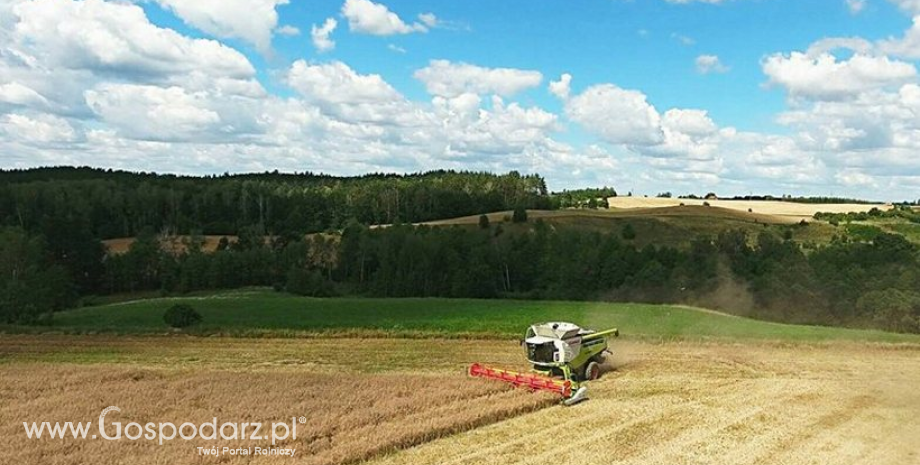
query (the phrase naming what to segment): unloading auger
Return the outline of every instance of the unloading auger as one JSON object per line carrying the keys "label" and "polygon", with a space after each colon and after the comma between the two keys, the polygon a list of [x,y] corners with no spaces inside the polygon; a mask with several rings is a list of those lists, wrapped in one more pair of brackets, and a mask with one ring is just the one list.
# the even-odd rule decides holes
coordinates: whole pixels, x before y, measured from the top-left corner
{"label": "unloading auger", "polygon": [[572,405],[587,398],[587,387],[583,382],[597,379],[600,375],[600,367],[609,351],[607,342],[609,337],[619,337],[617,328],[599,332],[582,328],[572,323],[560,322],[550,322],[530,326],[521,342],[527,359],[533,366],[533,371],[526,373],[487,367],[477,363],[469,367],[469,375],[511,383],[517,387],[523,387],[533,390],[549,391],[561,395],[564,405]]}

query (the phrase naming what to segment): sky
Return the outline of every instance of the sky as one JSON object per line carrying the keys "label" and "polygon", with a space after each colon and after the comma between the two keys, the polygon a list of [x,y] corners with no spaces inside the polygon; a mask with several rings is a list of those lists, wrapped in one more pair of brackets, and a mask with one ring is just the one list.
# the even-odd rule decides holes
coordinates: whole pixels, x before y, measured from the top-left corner
{"label": "sky", "polygon": [[637,195],[707,193],[725,195],[828,195],[892,201],[920,199],[920,0],[474,0],[427,2],[395,0],[0,0],[0,169],[69,165],[188,174],[265,171],[320,172],[338,175],[442,169],[539,172],[552,190],[606,186]]}

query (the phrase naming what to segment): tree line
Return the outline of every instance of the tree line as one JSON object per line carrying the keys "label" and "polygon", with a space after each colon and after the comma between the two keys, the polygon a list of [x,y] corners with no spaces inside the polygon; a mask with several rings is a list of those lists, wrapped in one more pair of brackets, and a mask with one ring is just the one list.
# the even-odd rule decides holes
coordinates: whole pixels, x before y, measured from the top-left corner
{"label": "tree line", "polygon": [[[261,285],[305,295],[433,296],[491,298],[573,299],[693,303],[778,321],[870,327],[920,332],[920,264],[917,247],[903,237],[878,231],[840,238],[806,252],[795,242],[766,232],[754,238],[737,231],[693,239],[686,248],[635,246],[635,230],[628,225],[618,234],[585,231],[528,220],[525,208],[585,205],[587,201],[615,193],[612,189],[572,191],[554,201],[540,176],[439,171],[406,176],[380,175],[346,178],[306,174],[229,175],[197,178],[70,168],[0,172],[0,278],[0,322],[45,323],[52,312],[71,307],[96,295],[158,290],[167,293]],[[406,223],[513,209],[512,222],[492,225],[484,215],[476,227],[418,227]],[[137,236],[126,254],[107,255],[101,237]],[[180,251],[165,250],[158,238],[164,234],[186,234]],[[212,254],[203,252],[204,234],[230,234]],[[912,209],[854,214],[853,220],[883,215],[917,215]],[[369,224],[394,223],[392,227],[372,228]]]}
{"label": "tree line", "polygon": [[[636,246],[627,235],[556,228],[539,220],[534,222],[462,227],[432,227],[401,224],[386,228],[371,228],[351,221],[340,234],[319,234],[291,241],[271,241],[243,236],[237,242],[224,241],[215,253],[202,252],[200,235],[187,238],[185,247],[178,253],[166,251],[151,231],[143,232],[125,254],[111,256],[101,261],[98,279],[103,294],[157,290],[170,293],[261,285],[299,294],[321,297],[343,294],[385,297],[425,297],[512,298],[629,301],[696,304],[774,321],[876,328],[920,333],[920,251],[902,236],[882,233],[869,243],[840,238],[807,253],[796,243],[765,232],[754,238],[741,231],[726,231],[715,237],[696,237],[687,248]],[[0,236],[0,250],[4,266],[0,310],[5,321],[42,322],[47,312],[72,306],[79,295],[64,268],[53,261],[39,238],[31,238],[20,229],[6,228]]]}
{"label": "tree line", "polygon": [[503,175],[481,172],[434,171],[409,175],[375,174],[353,177],[337,177],[306,172],[298,174],[270,173],[194,177],[68,167],[0,171],[0,225],[17,226],[31,233],[47,233],[50,221],[57,217],[73,217],[71,227],[85,228],[87,234],[102,239],[137,236],[145,227],[160,233],[184,234],[235,235],[247,228],[255,228],[265,235],[297,235],[342,228],[350,219],[367,224],[387,224],[401,222],[418,222],[507,210],[517,207],[547,209],[552,207],[544,180],[539,175],[523,175],[513,171]]}

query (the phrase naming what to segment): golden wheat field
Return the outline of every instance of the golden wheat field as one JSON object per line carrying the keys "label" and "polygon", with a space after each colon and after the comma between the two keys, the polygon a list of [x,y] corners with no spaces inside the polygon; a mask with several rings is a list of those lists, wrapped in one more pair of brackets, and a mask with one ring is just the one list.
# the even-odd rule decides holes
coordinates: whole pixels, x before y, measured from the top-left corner
{"label": "golden wheat field", "polygon": [[[0,450],[0,463],[297,463],[320,464],[367,462],[373,464],[585,463],[598,464],[920,464],[920,389],[920,347],[914,345],[616,341],[612,346],[616,354],[602,379],[590,384],[590,401],[566,409],[552,399],[465,377],[464,368],[473,360],[522,369],[522,358],[514,341],[364,339],[252,339],[169,337],[50,336],[2,336],[0,346],[0,431],[8,446]],[[114,420],[131,421],[243,421],[275,422],[305,416],[296,440],[279,441],[279,446],[297,449],[295,457],[201,457],[195,447],[208,441],[173,440],[162,447],[148,441],[64,440],[26,439],[21,421],[94,421],[109,404],[121,407]]]}
{"label": "golden wheat field", "polygon": [[889,204],[814,204],[780,201],[728,200],[718,200],[636,197],[610,197],[607,202],[611,208],[620,209],[650,209],[682,206],[700,206],[706,203],[713,207],[774,216],[790,220],[811,219],[817,212],[836,213],[867,212],[873,208],[888,210],[894,207]]}
{"label": "golden wheat field", "polygon": [[[148,464],[195,463],[219,459],[219,463],[249,463],[251,459],[266,461],[282,460],[282,457],[202,456],[197,448],[214,446],[280,448],[294,449],[296,463],[322,465],[354,462],[547,406],[552,399],[461,376],[377,374],[321,374],[291,370],[257,370],[252,372],[200,369],[171,370],[113,366],[11,364],[3,367],[0,383],[0,434],[8,440],[0,455],[0,463],[45,464],[105,463]],[[261,422],[260,436],[268,436],[272,423],[296,424],[297,435],[277,442],[249,440],[253,429],[240,440],[170,439],[159,445],[158,440],[50,439],[27,439],[21,421],[94,421],[89,434],[97,433],[97,416],[108,406],[119,406],[120,412],[107,415],[107,435],[117,434],[112,422],[153,424],[190,422],[196,426],[216,419],[215,424]],[[277,436],[287,436],[281,426]]]}

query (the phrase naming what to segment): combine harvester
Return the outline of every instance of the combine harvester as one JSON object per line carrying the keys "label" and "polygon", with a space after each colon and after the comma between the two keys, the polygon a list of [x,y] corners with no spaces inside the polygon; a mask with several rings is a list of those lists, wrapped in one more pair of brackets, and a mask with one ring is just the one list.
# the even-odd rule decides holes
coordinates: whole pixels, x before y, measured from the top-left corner
{"label": "combine harvester", "polygon": [[527,360],[534,365],[531,373],[523,373],[487,367],[477,363],[469,367],[469,375],[511,383],[517,387],[523,387],[533,390],[549,391],[559,394],[563,399],[563,405],[572,405],[587,398],[587,387],[583,385],[585,381],[596,380],[600,374],[600,367],[609,351],[607,341],[608,337],[619,337],[617,328],[599,332],[582,328],[572,323],[558,322],[531,325],[521,343],[524,348]]}

